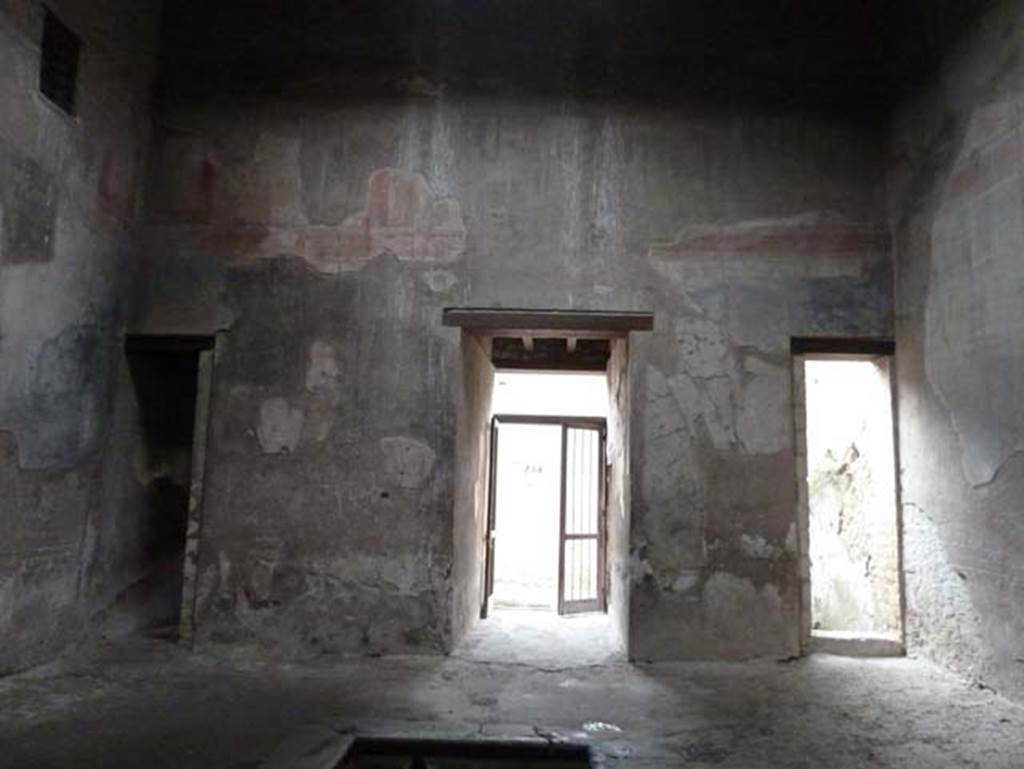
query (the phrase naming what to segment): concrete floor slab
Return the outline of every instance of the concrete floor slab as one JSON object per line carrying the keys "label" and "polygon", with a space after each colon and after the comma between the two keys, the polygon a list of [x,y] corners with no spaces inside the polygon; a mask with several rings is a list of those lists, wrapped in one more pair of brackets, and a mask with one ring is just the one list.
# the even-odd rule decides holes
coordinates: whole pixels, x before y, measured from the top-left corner
{"label": "concrete floor slab", "polygon": [[90,653],[0,681],[0,768],[11,769],[68,767],[211,769],[262,769],[283,764],[311,733],[328,755],[324,739],[358,734],[426,737],[567,739],[592,744],[597,764],[608,767],[834,768],[857,767],[979,767],[1009,769],[1024,766],[1024,709],[987,690],[975,688],[924,662],[906,659],[851,659],[821,655],[790,663],[607,665],[561,669],[450,658],[325,659],[304,665],[219,659],[158,642],[109,645]]}

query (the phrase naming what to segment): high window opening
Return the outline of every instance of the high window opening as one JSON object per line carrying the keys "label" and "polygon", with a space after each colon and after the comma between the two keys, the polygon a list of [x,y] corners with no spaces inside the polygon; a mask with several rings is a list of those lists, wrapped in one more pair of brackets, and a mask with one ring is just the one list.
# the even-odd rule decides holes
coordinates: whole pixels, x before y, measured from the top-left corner
{"label": "high window opening", "polygon": [[836,651],[845,644],[855,653],[857,643],[874,645],[879,653],[897,653],[901,647],[902,625],[900,558],[890,364],[889,356],[804,356],[797,363],[803,386],[803,494],[809,591],[805,591],[805,617],[814,647]]}
{"label": "high window opening", "polygon": [[39,89],[42,94],[69,116],[76,115],[77,83],[81,45],[80,39],[48,9],[44,9],[44,16],[39,79]]}

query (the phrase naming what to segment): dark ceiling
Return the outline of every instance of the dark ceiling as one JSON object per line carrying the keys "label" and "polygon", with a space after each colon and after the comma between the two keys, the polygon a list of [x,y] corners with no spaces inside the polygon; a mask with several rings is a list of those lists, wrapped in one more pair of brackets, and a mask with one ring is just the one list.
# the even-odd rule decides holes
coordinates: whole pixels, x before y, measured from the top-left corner
{"label": "dark ceiling", "polygon": [[386,0],[181,0],[166,5],[164,32],[165,93],[221,88],[298,93],[315,91],[383,96],[389,88],[441,89],[484,95],[515,92],[633,99],[702,97],[726,101],[758,99],[776,103],[887,103],[919,84],[989,3],[985,0],[682,0]]}

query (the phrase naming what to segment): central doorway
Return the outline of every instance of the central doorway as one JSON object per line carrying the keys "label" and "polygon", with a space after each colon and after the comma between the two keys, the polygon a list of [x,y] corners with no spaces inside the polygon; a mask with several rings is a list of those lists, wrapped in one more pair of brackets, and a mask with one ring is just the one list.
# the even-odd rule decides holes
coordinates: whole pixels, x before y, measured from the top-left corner
{"label": "central doorway", "polygon": [[607,371],[538,371],[497,369],[494,374],[488,444],[482,576],[483,590],[480,622],[462,645],[461,653],[470,658],[556,664],[599,664],[623,658],[623,642],[615,619],[609,615],[611,570],[608,514],[610,391]]}
{"label": "central doorway", "polygon": [[461,329],[461,378],[458,384],[455,430],[456,465],[454,498],[450,653],[473,660],[512,662],[558,668],[613,663],[628,659],[631,593],[631,390],[630,341],[634,333],[654,330],[654,316],[648,312],[483,308],[445,308],[443,325]]}

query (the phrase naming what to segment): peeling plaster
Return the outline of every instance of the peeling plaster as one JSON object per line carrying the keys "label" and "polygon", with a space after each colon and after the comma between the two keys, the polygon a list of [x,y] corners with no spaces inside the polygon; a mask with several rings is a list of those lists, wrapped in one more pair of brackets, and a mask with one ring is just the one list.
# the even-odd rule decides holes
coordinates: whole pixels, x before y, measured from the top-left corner
{"label": "peeling plaster", "polygon": [[305,382],[306,390],[312,393],[323,392],[337,396],[339,387],[338,379],[339,370],[335,348],[327,342],[317,340],[310,345],[308,353],[308,364]]}
{"label": "peeling plaster", "polygon": [[672,584],[671,589],[674,592],[689,592],[700,586],[701,574],[699,571],[682,571]]}
{"label": "peeling plaster", "polygon": [[379,443],[383,456],[383,474],[386,481],[402,488],[415,489],[423,487],[433,471],[436,459],[435,451],[428,445],[416,439],[402,436],[382,438]]}
{"label": "peeling plaster", "polygon": [[757,535],[742,534],[740,538],[740,549],[748,557],[761,560],[773,560],[777,558],[782,554],[782,549],[768,542],[764,537]]}
{"label": "peeling plaster", "polygon": [[305,388],[309,394],[304,401],[305,418],[303,434],[320,444],[329,437],[337,417],[337,407],[341,400],[341,391],[340,370],[334,345],[322,340],[317,340],[310,345],[307,356],[308,360],[305,382]]}
{"label": "peeling plaster", "polygon": [[752,454],[772,454],[783,450],[790,445],[792,429],[791,409],[787,405],[790,401],[790,373],[787,366],[770,364],[757,357],[747,355],[743,361],[743,381],[737,413],[737,434],[745,452]]}
{"label": "peeling plaster", "polygon": [[681,319],[676,321],[677,342],[679,347],[680,368],[690,377],[696,379],[710,379],[722,376],[731,366],[731,345],[724,331],[716,324],[705,319]]}
{"label": "peeling plaster", "polygon": [[629,566],[630,578],[633,583],[638,584],[642,583],[647,577],[653,577],[654,573],[653,568],[649,560],[641,554],[639,549],[633,548],[630,553],[630,561]]}
{"label": "peeling plaster", "polygon": [[431,270],[423,274],[423,279],[432,292],[437,293],[445,293],[451,290],[458,282],[458,277],[452,272],[445,270]]}
{"label": "peeling plaster", "polygon": [[257,430],[257,437],[263,453],[272,454],[295,451],[300,441],[304,419],[304,413],[298,408],[291,408],[286,400],[280,397],[263,400],[260,406],[260,421]]}
{"label": "peeling plaster", "polygon": [[439,197],[433,193],[423,175],[395,169],[386,168],[374,172],[369,178],[366,209],[347,218],[342,227],[342,250],[356,259],[368,259],[388,252],[402,261],[449,263],[459,258],[465,246],[466,231],[459,202],[452,198]]}

